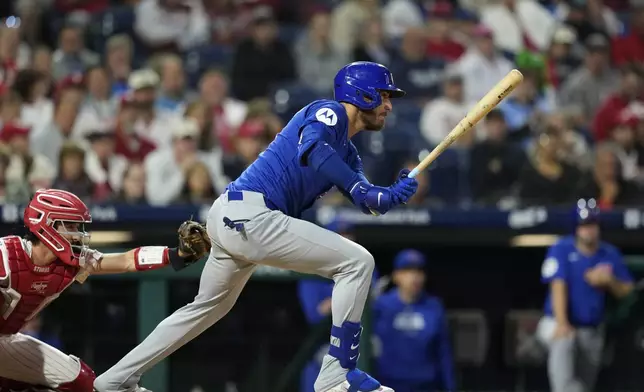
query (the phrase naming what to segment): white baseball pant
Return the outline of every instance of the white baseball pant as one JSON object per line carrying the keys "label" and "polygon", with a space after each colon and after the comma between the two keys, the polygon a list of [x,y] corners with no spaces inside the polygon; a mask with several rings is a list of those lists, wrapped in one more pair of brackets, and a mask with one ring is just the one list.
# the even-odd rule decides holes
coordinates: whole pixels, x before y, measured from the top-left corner
{"label": "white baseball pant", "polygon": [[[233,306],[257,264],[267,265],[303,273],[316,274],[333,279],[335,283],[332,296],[332,317],[334,326],[341,326],[344,321],[360,322],[370,286],[375,263],[372,255],[363,247],[337,234],[306,221],[290,217],[281,212],[267,209],[262,193],[243,192],[243,200],[228,201],[227,193],[219,197],[210,209],[207,221],[207,228],[212,241],[212,249],[201,276],[199,291],[193,302],[181,308],[160,323],[149,336],[109,370],[97,378],[94,385],[98,392],[128,392],[133,391],[142,374],[222,318]],[[325,391],[345,381],[347,370],[342,368],[337,359],[327,354],[324,358],[321,371],[315,386],[316,391]],[[224,224],[224,218],[243,225],[243,230],[238,231]]]}

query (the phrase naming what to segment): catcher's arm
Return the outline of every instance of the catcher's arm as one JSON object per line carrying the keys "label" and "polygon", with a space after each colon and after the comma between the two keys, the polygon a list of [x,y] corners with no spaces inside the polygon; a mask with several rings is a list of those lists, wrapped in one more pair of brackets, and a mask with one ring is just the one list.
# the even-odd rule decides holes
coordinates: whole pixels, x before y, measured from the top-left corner
{"label": "catcher's arm", "polygon": [[86,268],[89,274],[111,274],[158,269],[170,265],[177,271],[182,269],[204,257],[210,250],[211,246],[210,239],[204,226],[197,222],[191,221],[184,221],[178,230],[179,238],[179,246],[174,248],[162,246],[145,246],[133,249],[123,253],[115,253],[103,254],[96,252],[89,257],[94,257],[95,262],[88,263]]}

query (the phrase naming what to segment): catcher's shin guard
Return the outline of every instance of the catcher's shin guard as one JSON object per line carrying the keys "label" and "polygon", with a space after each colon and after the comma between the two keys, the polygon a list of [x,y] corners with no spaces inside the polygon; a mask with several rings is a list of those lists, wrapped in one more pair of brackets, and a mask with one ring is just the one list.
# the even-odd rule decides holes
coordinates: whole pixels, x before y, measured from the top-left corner
{"label": "catcher's shin guard", "polygon": [[80,369],[79,373],[76,378],[72,381],[67,383],[60,384],[58,388],[55,389],[59,392],[93,392],[94,390],[93,385],[96,378],[96,374],[90,367],[77,357],[72,357],[79,361],[80,365]]}

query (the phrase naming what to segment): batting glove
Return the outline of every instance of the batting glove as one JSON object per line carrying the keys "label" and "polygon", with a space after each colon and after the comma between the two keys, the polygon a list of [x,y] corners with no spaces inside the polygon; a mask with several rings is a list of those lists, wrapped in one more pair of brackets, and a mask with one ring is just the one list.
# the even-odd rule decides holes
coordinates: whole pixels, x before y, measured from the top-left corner
{"label": "batting glove", "polygon": [[351,188],[350,193],[353,201],[355,205],[361,207],[362,211],[366,213],[370,213],[374,215],[379,215],[384,214],[394,206],[393,194],[390,188],[375,186],[365,182],[358,182]]}
{"label": "batting glove", "polygon": [[398,178],[394,184],[390,187],[392,191],[394,198],[395,204],[406,204],[409,200],[416,192],[418,188],[418,183],[416,179],[407,177],[411,170],[403,169],[399,174]]}

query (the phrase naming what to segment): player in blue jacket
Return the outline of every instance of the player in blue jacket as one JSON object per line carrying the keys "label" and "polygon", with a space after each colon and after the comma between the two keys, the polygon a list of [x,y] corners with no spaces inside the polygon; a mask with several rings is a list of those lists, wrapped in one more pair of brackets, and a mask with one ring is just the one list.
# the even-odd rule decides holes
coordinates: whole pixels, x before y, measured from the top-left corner
{"label": "player in blue jacket", "polygon": [[377,362],[377,374],[381,382],[390,386],[397,392],[422,392],[455,391],[453,361],[446,317],[442,302],[437,298],[429,295],[424,291],[426,259],[423,254],[415,250],[410,249],[400,252],[394,259],[393,280],[397,287],[380,296],[374,306],[374,329],[379,341],[380,351]]}
{"label": "player in blue jacket", "polygon": [[351,138],[361,131],[381,131],[392,108],[392,99],[404,96],[404,92],[396,87],[390,71],[382,65],[369,62],[358,62],[343,66],[334,79],[334,100],[317,100],[306,106],[297,113],[269,146],[215,202],[208,213],[207,226],[212,242],[212,250],[203,270],[198,294],[193,302],[181,308],[164,320],[146,339],[94,382],[98,392],[118,392],[141,391],[137,384],[143,373],[222,318],[232,307],[258,263],[305,273],[317,274],[334,280],[330,349],[324,358],[320,374],[315,384],[316,392],[375,391],[392,391],[356,367],[362,329],[360,322],[367,297],[375,264],[373,256],[363,247],[337,234],[298,218],[318,198],[335,186],[364,213],[378,215],[407,202],[416,191],[418,184],[404,169],[392,186],[384,187],[371,184],[364,175],[360,158]]}
{"label": "player in blue jacket", "polygon": [[610,244],[600,241],[599,212],[594,199],[579,201],[576,210],[576,224],[575,235],[562,238],[549,249],[541,270],[542,282],[549,285],[549,289],[544,308],[544,315],[539,324],[536,335],[549,349],[548,372],[552,392],[589,392],[593,390],[600,367],[604,343],[604,333],[602,325],[604,317],[606,292],[620,298],[626,296],[633,290],[632,278],[624,263],[620,251]]}

